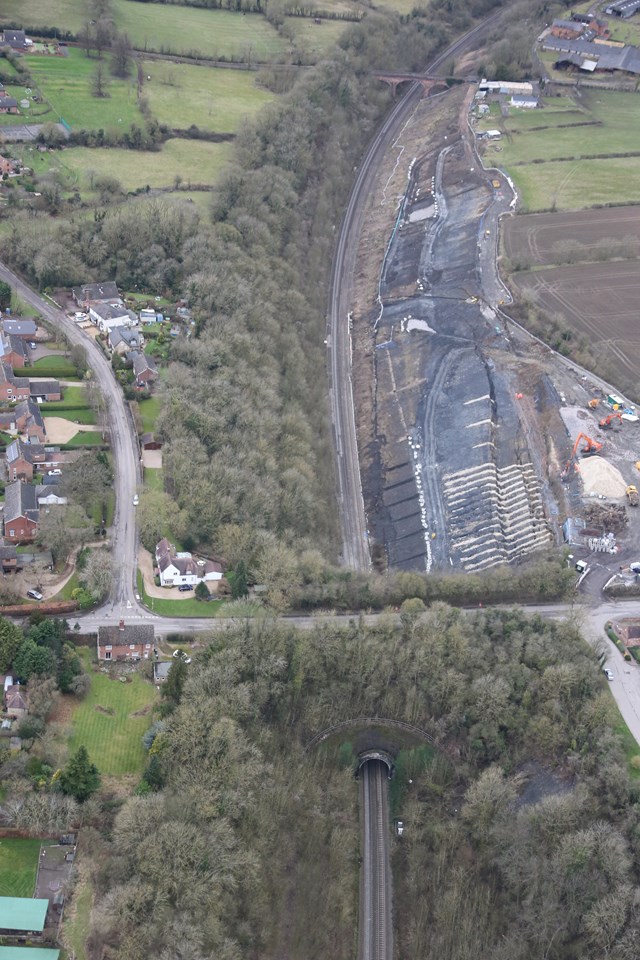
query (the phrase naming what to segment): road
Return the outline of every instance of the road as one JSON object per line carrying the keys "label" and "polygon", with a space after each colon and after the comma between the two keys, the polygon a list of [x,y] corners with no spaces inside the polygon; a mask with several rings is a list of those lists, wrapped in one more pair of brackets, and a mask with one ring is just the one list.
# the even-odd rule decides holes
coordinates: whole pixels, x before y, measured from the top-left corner
{"label": "road", "polygon": [[360,960],[392,960],[393,954],[389,852],[388,780],[386,764],[378,760],[370,760],[364,764],[361,770],[362,858],[360,947]]}
{"label": "road", "polygon": [[[343,540],[342,561],[344,565],[359,571],[367,571],[370,567],[370,550],[358,455],[352,376],[350,318],[354,273],[358,246],[363,224],[366,202],[389,144],[396,138],[423,93],[421,85],[415,82],[397,102],[375,135],[358,170],[337,240],[330,282],[327,335],[330,402],[337,468],[338,496]],[[501,16],[498,12],[457,40],[426,67],[424,72],[433,75],[451,61],[475,46]]]}
{"label": "road", "polygon": [[64,332],[71,344],[78,344],[86,351],[88,364],[105,400],[115,472],[114,486],[116,497],[116,506],[111,538],[114,561],[114,579],[108,602],[99,612],[102,617],[109,616],[104,622],[113,622],[114,618],[130,615],[134,609],[137,616],[147,616],[147,612],[135,601],[135,582],[137,567],[137,537],[133,496],[142,478],[136,442],[136,433],[121,388],[114,378],[111,365],[93,339],[83,334],[67,316],[50,301],[39,295],[4,265],[0,263],[0,278],[11,285],[21,299],[39,312],[48,323]]}

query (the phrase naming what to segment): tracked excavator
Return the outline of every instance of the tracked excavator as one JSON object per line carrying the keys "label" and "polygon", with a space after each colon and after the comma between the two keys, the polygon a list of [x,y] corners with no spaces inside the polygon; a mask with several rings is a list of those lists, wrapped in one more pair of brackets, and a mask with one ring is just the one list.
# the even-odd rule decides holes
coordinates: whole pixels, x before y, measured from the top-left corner
{"label": "tracked excavator", "polygon": [[[596,454],[602,449],[603,444],[594,440],[584,433],[580,432],[577,437],[570,457],[567,462],[561,476],[564,481],[570,479],[571,471],[572,466],[576,472],[579,472],[579,465],[576,460],[578,453],[584,457]],[[581,441],[584,441],[584,446],[580,447]]]}
{"label": "tracked excavator", "polygon": [[617,420],[622,425],[622,414],[619,412],[615,412],[605,417],[599,421],[599,429],[607,429],[611,428],[613,423]]}

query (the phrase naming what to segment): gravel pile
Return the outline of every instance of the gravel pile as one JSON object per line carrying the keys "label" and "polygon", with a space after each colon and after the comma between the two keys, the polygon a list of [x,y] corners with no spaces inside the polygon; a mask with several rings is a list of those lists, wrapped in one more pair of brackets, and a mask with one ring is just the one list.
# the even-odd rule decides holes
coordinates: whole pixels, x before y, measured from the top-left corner
{"label": "gravel pile", "polygon": [[626,484],[619,470],[603,458],[595,456],[580,460],[580,473],[585,494],[599,494],[609,498],[620,498],[625,496],[626,490]]}

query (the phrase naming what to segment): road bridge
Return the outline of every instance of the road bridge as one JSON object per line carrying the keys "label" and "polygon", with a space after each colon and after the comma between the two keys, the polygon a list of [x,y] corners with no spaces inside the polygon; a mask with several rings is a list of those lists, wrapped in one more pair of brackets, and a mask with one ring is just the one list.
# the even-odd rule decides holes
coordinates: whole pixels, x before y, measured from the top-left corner
{"label": "road bridge", "polygon": [[392,87],[394,96],[395,96],[399,85],[406,82],[413,84],[419,84],[422,88],[425,95],[429,94],[433,88],[440,87],[448,88],[454,85],[465,83],[475,83],[479,82],[479,78],[475,77],[463,77],[465,78],[446,76],[446,77],[415,73],[390,72],[378,71],[372,75],[377,79],[387,84]]}

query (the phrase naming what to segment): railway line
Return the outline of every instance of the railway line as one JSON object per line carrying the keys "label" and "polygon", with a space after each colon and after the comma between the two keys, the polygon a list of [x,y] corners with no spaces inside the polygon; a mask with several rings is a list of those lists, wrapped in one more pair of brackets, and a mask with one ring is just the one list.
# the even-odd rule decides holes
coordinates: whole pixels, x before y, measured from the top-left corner
{"label": "railway line", "polygon": [[391,891],[389,861],[389,839],[387,769],[381,760],[369,760],[362,766],[361,785],[363,820],[363,878],[361,904],[363,922],[360,931],[360,960],[391,960],[393,955],[391,905]]}
{"label": "railway line", "polygon": [[[335,250],[330,283],[327,328],[328,365],[333,436],[336,455],[338,498],[343,542],[342,557],[344,565],[359,571],[368,571],[371,562],[369,540],[359,464],[352,378],[351,313],[353,282],[358,246],[363,224],[366,201],[389,143],[397,136],[424,91],[417,80],[398,101],[382,124],[371,142],[357,173],[341,225]],[[492,28],[501,16],[499,11],[454,42],[426,67],[424,73],[431,76],[455,58],[473,48]]]}

